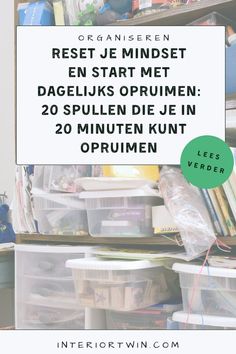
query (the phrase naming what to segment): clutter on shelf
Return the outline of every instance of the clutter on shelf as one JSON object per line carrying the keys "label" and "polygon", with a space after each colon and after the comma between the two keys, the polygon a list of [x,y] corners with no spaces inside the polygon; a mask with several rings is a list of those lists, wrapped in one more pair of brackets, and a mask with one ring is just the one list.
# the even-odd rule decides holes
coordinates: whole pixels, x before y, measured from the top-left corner
{"label": "clutter on shelf", "polygon": [[106,321],[107,329],[112,330],[122,330],[126,329],[131,330],[142,330],[167,329],[167,319],[172,316],[173,312],[177,311],[182,309],[182,304],[167,303],[149,307],[144,309],[129,312],[119,311],[106,311]]}
{"label": "clutter on shelf", "polygon": [[[70,25],[86,26],[95,25],[99,26],[108,25],[117,22],[124,22],[129,19],[144,18],[149,15],[158,15],[173,9],[183,9],[183,13],[195,3],[201,2],[196,0],[189,1],[183,0],[147,0],[143,1],[137,0],[54,0],[35,0],[30,2],[20,3],[18,6],[18,21],[20,25]],[[225,17],[215,12],[203,17],[198,20],[193,24],[216,25],[231,25],[225,22]]]}
{"label": "clutter on shelf", "polygon": [[[157,235],[171,237],[176,244],[185,246],[188,256],[196,256],[209,249],[216,239],[216,235],[223,236],[236,236],[236,205],[235,198],[236,194],[235,167],[230,177],[223,185],[214,189],[200,190],[192,186],[184,179],[179,168],[168,166],[162,166],[160,179],[158,166],[104,166],[59,165],[55,166],[16,166],[16,191],[13,206],[13,214],[14,228],[16,232],[23,232],[48,234],[85,236],[89,234],[95,237],[151,237]],[[181,234],[182,242],[176,239],[177,233]]]}

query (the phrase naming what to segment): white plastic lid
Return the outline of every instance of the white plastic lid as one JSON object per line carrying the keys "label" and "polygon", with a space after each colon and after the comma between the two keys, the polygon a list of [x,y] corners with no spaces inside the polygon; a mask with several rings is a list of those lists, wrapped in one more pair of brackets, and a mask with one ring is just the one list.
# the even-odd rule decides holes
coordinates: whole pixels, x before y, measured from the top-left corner
{"label": "white plastic lid", "polygon": [[209,266],[208,268],[207,266],[203,267],[201,265],[185,264],[178,263],[174,263],[172,269],[177,272],[179,273],[196,274],[205,275],[215,277],[236,278],[236,269],[232,269],[215,267]]}
{"label": "white plastic lid", "polygon": [[77,179],[77,183],[79,183],[85,191],[106,190],[115,190],[132,189],[136,189],[145,187],[149,187],[153,188],[157,186],[156,182],[155,182],[141,178],[135,178],[129,177],[125,178],[113,177],[83,177]]}
{"label": "white plastic lid", "polygon": [[161,200],[163,199],[159,196],[159,192],[156,190],[148,187],[148,188],[133,189],[115,190],[111,190],[91,191],[81,192],[80,194],[80,198],[85,199],[109,198],[118,197],[123,197],[121,198],[128,197],[159,197],[160,201]]}
{"label": "white plastic lid", "polygon": [[90,257],[92,258],[76,259],[68,260],[66,263],[66,267],[74,269],[98,270],[128,270],[145,269],[158,267],[162,267],[162,264],[157,262],[153,262],[144,260],[128,260],[130,261],[124,260],[113,260],[109,259],[109,260],[100,259],[95,257]]}
{"label": "white plastic lid", "polygon": [[182,311],[178,311],[178,312],[173,313],[172,320],[178,322],[189,324],[218,327],[227,327],[236,328],[236,318],[232,317],[211,316],[207,315],[193,314],[189,314],[188,316],[188,313]]}
{"label": "white plastic lid", "polygon": [[80,194],[78,193],[48,193],[41,190],[37,189],[37,192],[32,191],[33,197],[35,198],[39,198],[47,200],[45,201],[50,201],[58,203],[66,206],[71,208],[80,209],[85,209],[85,205],[84,201],[80,199]]}
{"label": "white plastic lid", "polygon": [[34,245],[30,244],[28,245],[16,244],[15,247],[15,251],[18,252],[47,253],[59,253],[64,254],[62,253],[68,254],[66,253],[74,254],[95,253],[93,252],[96,248],[95,247],[83,246],[78,246],[54,245]]}

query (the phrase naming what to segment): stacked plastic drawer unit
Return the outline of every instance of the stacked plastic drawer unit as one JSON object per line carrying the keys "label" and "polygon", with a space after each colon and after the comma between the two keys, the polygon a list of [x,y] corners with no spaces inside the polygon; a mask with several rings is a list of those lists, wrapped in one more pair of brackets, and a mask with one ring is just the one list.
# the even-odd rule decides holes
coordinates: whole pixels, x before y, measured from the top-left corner
{"label": "stacked plastic drawer unit", "polygon": [[90,175],[91,166],[70,165],[60,166],[35,166],[34,171],[32,195],[33,193],[33,203],[35,218],[38,225],[38,231],[43,234],[76,235],[85,235],[88,233],[87,218],[84,201],[80,199],[79,193],[81,189],[79,179],[82,177]]}
{"label": "stacked plastic drawer unit", "polygon": [[183,308],[183,312],[178,312],[173,314],[173,320],[179,322],[180,328],[199,329],[215,329],[236,328],[236,269],[221,268],[209,266],[201,267],[203,266],[192,264],[179,264],[177,263],[173,265],[173,270],[179,273],[181,290],[182,290]]}
{"label": "stacked plastic drawer unit", "polygon": [[78,307],[75,296],[74,284],[70,270],[65,267],[66,260],[75,258],[80,259],[84,258],[86,254],[92,252],[92,248],[87,247],[67,246],[48,246],[26,245],[16,245],[15,252],[15,285],[16,329],[85,329],[85,314],[83,308]]}

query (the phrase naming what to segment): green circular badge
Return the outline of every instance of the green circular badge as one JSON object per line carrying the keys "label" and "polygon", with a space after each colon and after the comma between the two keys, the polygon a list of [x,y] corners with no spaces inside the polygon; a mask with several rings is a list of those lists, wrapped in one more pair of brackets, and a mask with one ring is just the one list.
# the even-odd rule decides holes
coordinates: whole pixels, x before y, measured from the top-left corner
{"label": "green circular badge", "polygon": [[181,165],[182,173],[189,182],[194,185],[201,188],[214,188],[224,183],[229,177],[232,171],[234,164],[234,160],[232,152],[226,143],[222,140],[214,136],[200,136],[190,141],[185,147],[181,155]]}

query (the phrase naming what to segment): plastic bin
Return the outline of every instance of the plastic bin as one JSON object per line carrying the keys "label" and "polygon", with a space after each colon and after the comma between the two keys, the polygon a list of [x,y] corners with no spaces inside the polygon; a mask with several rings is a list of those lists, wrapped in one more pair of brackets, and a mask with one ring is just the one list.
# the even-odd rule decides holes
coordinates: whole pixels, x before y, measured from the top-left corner
{"label": "plastic bin", "polygon": [[156,196],[154,190],[149,193],[141,189],[135,190],[122,190],[81,192],[81,198],[85,199],[85,203],[87,212],[89,232],[91,236],[98,237],[138,237],[153,236],[152,219],[152,206],[163,204],[163,201],[160,197]]}
{"label": "plastic bin", "polygon": [[172,317],[172,321],[173,320],[179,323],[178,324],[179,329],[205,330],[213,330],[220,329],[218,330],[229,329],[236,329],[236,318],[224,317],[216,316],[212,316],[192,314],[188,315],[187,313],[180,311],[179,312],[175,312]]}
{"label": "plastic bin", "polygon": [[73,279],[70,270],[65,267],[65,260],[69,258],[84,258],[86,254],[90,255],[94,252],[92,247],[65,246],[55,246],[19,245],[15,245],[15,262],[16,266],[15,275],[15,297],[16,319],[16,329],[84,329],[84,309],[79,307],[76,299]]}
{"label": "plastic bin", "polygon": [[163,304],[144,309],[130,312],[106,311],[107,329],[115,329],[122,330],[120,329],[136,330],[163,329],[167,329],[167,318],[172,315],[173,312],[182,309],[182,305],[176,304]]}
{"label": "plastic bin", "polygon": [[190,311],[191,313],[209,315],[222,316],[226,317],[229,316],[236,317],[236,269],[232,269],[212,267],[203,267],[198,265],[188,264],[181,264],[175,263],[173,266],[173,270],[179,273],[181,290],[182,291],[183,307],[184,311],[188,313]]}
{"label": "plastic bin", "polygon": [[81,189],[80,185],[77,180],[82,177],[90,177],[91,175],[92,166],[78,165],[53,165],[37,166],[37,164],[34,168],[33,189],[37,188],[43,190],[47,192],[58,192],[75,193],[80,191]]}
{"label": "plastic bin", "polygon": [[147,261],[142,261],[103,260],[94,257],[81,260],[69,260],[65,263],[68,268],[72,268],[72,272],[75,284],[76,294],[79,302],[81,306],[93,308],[98,308],[121,311],[130,311],[146,307],[163,302],[171,298],[171,292],[167,282],[173,282],[175,275],[173,272],[166,269],[160,264]]}
{"label": "plastic bin", "polygon": [[57,280],[61,281],[66,280],[72,280],[71,271],[65,267],[65,263],[68,258],[77,259],[84,258],[86,253],[90,254],[96,251],[94,247],[74,246],[64,246],[56,245],[58,246],[42,245],[15,245],[16,276],[17,275],[24,278],[24,280],[29,279],[46,280],[44,279],[53,280]]}
{"label": "plastic bin", "polygon": [[47,234],[62,234],[87,235],[88,231],[87,219],[87,215],[85,209],[85,205],[83,200],[79,199],[79,194],[42,193],[37,195],[33,195],[33,203],[34,207],[35,217],[38,223],[38,228],[40,233]]}

